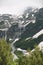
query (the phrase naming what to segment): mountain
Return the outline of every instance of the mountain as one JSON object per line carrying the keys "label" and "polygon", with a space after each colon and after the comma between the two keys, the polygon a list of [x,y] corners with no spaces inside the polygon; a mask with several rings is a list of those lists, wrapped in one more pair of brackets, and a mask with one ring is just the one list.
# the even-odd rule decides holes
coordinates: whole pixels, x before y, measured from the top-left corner
{"label": "mountain", "polygon": [[[38,10],[39,9],[35,8],[30,7],[32,8],[27,8],[27,10],[25,10],[23,14],[17,17],[16,21],[9,29],[7,33],[8,33],[8,38],[12,38],[11,39],[13,38],[13,40],[16,38],[20,37],[21,38],[23,33],[25,32],[30,23],[33,23],[31,24],[35,23],[36,14],[37,14]],[[30,15],[31,15],[31,16],[30,17]],[[31,27],[31,26],[30,25],[30,27]]]}
{"label": "mountain", "polygon": [[2,14],[4,15],[0,15],[0,39],[1,37],[5,37],[6,34],[7,36],[7,31],[9,30],[12,25],[13,27],[13,23],[14,25],[17,19],[17,16],[14,16],[10,14]]}
{"label": "mountain", "polygon": [[42,40],[43,42],[43,34],[40,34],[37,38],[33,38],[33,36],[40,32],[42,29],[43,31],[43,8],[40,9],[36,8],[28,7],[24,12],[22,15],[17,16],[9,14],[6,14],[0,15],[0,38],[4,38],[3,37],[9,42],[9,41],[12,42],[17,38],[20,38],[20,40],[19,40],[15,43],[14,44],[14,45],[17,49],[19,47],[27,50],[28,48],[33,49],[34,47],[34,45],[39,44]]}
{"label": "mountain", "polygon": [[[34,14],[36,14],[35,23],[30,22],[25,28],[25,30],[21,35],[21,39],[14,44],[15,47],[17,48],[26,49],[27,50],[29,48],[32,50],[36,44],[37,46],[42,40],[43,42],[43,8],[40,8],[42,9],[38,9],[40,10]],[[32,21],[34,21],[33,19]],[[38,37],[37,38],[37,36],[38,36]]]}

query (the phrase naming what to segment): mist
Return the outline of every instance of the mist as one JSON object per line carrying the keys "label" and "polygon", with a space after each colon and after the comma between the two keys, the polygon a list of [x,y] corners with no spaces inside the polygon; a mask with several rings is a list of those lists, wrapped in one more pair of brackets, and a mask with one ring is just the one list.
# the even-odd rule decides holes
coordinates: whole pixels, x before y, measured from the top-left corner
{"label": "mist", "polygon": [[8,13],[9,14],[13,14],[17,15],[22,14],[22,13],[24,10],[25,9],[28,7],[35,7],[39,8],[43,7],[43,0],[17,0],[19,1],[15,0],[0,0],[0,14],[4,14]]}

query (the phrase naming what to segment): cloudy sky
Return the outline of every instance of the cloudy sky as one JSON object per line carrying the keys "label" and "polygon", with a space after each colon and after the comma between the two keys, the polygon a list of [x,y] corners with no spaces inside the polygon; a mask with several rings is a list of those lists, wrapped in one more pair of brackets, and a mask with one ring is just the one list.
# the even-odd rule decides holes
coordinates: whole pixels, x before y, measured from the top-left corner
{"label": "cloudy sky", "polygon": [[0,14],[8,14],[6,13],[10,14],[14,14],[18,15],[23,12],[23,10],[27,7],[31,7],[29,6],[35,7],[39,7],[37,8],[43,7],[43,0],[0,0]]}

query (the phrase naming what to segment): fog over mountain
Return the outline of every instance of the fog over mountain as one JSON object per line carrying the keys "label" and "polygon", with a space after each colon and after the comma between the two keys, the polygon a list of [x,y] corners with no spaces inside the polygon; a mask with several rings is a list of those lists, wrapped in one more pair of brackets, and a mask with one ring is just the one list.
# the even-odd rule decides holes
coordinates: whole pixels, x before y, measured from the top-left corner
{"label": "fog over mountain", "polygon": [[[43,8],[43,0],[17,0],[19,1],[15,0],[0,0],[0,14],[6,14],[6,13],[10,14],[14,14],[18,15],[22,13],[26,7],[32,7],[30,6],[35,7],[41,8],[42,6]],[[36,6],[36,4],[37,4],[37,5]]]}

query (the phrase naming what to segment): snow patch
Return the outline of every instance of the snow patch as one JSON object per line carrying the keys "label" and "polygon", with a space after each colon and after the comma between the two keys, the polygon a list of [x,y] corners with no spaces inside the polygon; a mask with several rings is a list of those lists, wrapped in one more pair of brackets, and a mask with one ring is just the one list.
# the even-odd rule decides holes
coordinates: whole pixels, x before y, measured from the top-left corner
{"label": "snow patch", "polygon": [[38,46],[40,47],[40,50],[42,50],[43,46],[43,41],[41,42],[40,42]]}
{"label": "snow patch", "polygon": [[38,38],[39,36],[43,34],[43,29],[41,30],[32,37],[34,40],[34,38]]}
{"label": "snow patch", "polygon": [[11,52],[13,55],[14,56],[13,60],[15,59],[19,59],[18,58],[14,53],[15,50],[14,43],[20,39],[18,38],[16,38],[11,44],[12,52]]}
{"label": "snow patch", "polygon": [[9,29],[7,28],[3,28],[5,29],[0,29],[2,31],[7,31]]}
{"label": "snow patch", "polygon": [[29,40],[31,37],[27,38],[26,37],[25,41]]}
{"label": "snow patch", "polygon": [[35,23],[35,20],[33,20],[32,23]]}
{"label": "snow patch", "polygon": [[27,52],[28,51],[20,48],[17,48],[17,51],[21,51],[24,55],[25,56],[29,55],[29,53]]}

